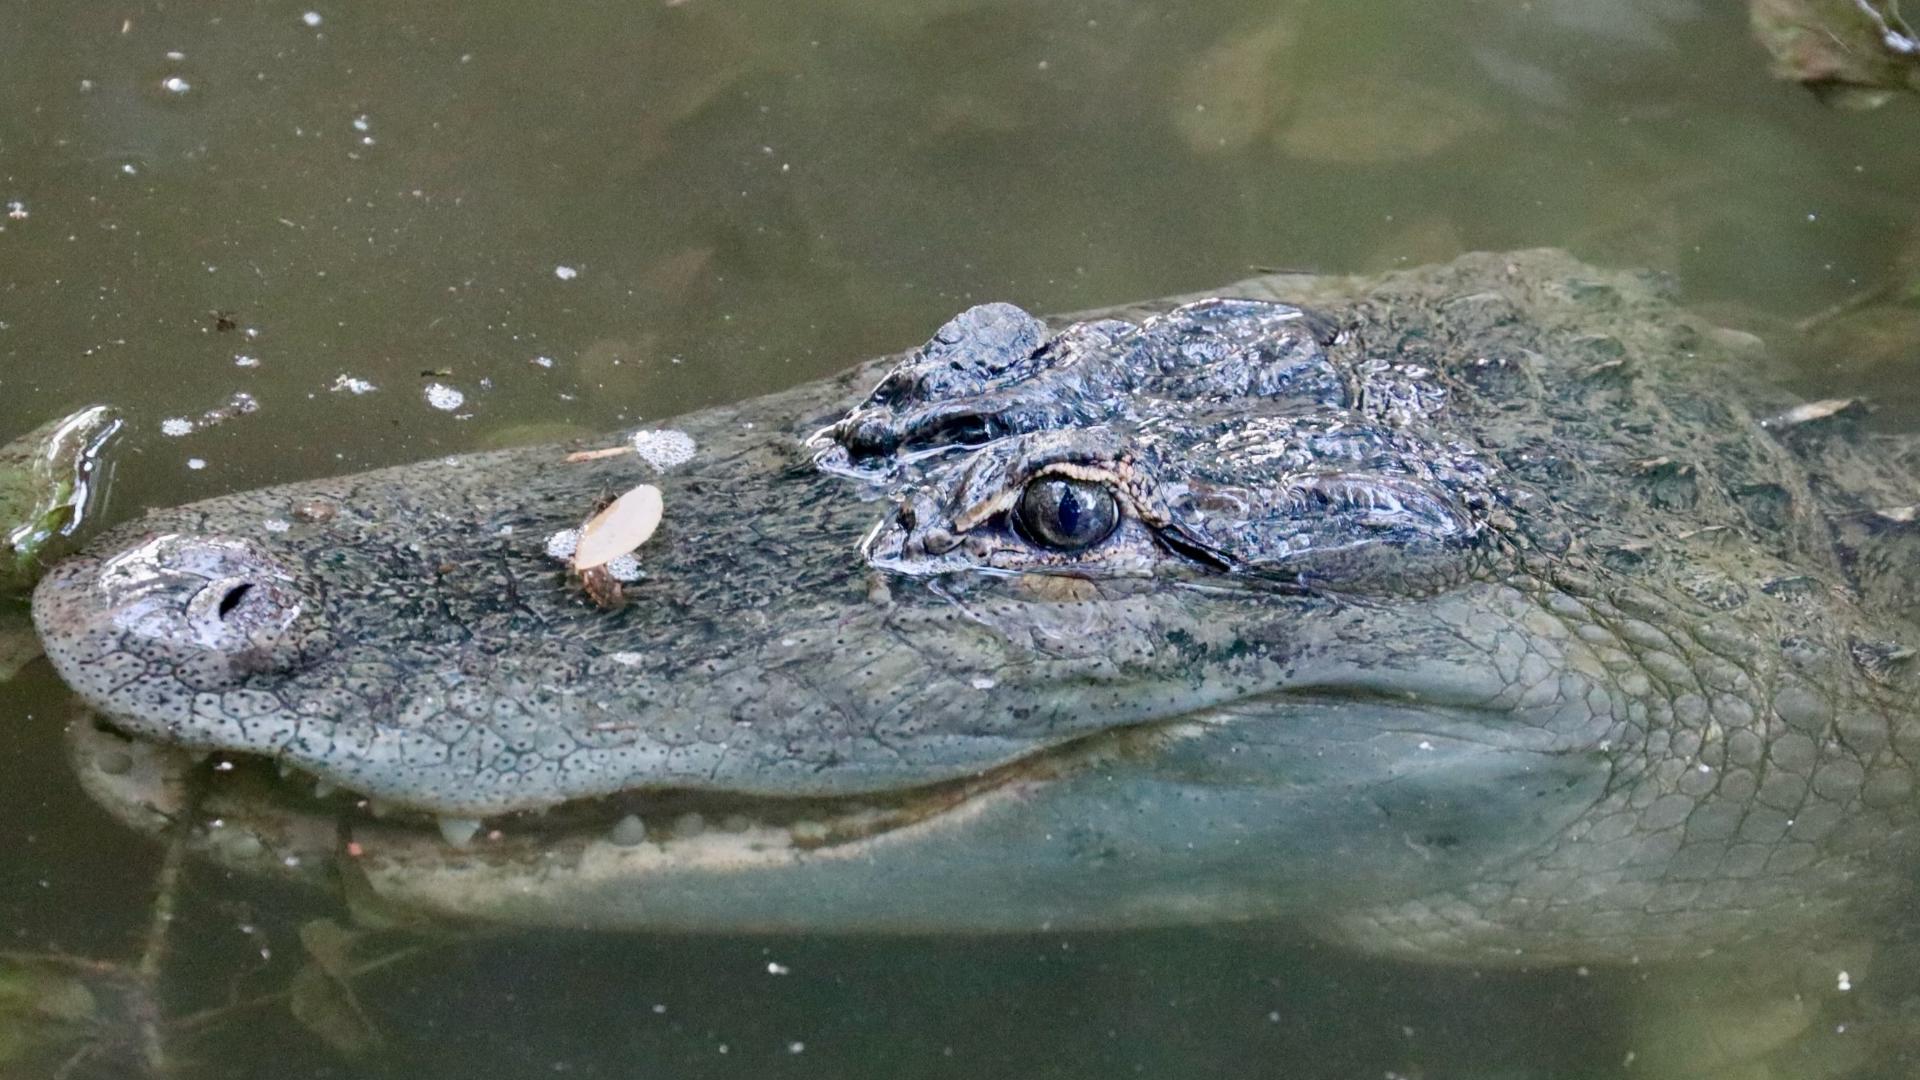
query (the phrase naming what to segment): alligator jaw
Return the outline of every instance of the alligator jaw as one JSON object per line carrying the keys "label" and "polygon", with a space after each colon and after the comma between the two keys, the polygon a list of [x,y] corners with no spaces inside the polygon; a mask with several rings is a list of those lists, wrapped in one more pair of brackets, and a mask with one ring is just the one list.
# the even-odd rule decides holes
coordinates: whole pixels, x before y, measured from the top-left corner
{"label": "alligator jaw", "polygon": [[540,863],[596,845],[648,850],[662,861],[779,861],[800,852],[855,848],[869,840],[961,812],[968,804],[1005,789],[1037,784],[1076,770],[1144,756],[1191,721],[1160,722],[1100,733],[961,778],[900,791],[846,796],[766,796],[731,791],[641,790],[480,818],[438,815],[383,804],[258,755],[177,747],[123,732],[107,720],[85,712],[68,726],[68,751],[90,794],[126,823],[154,832],[186,814],[208,824],[206,847],[227,861],[252,862],[258,857],[292,868],[278,849],[292,845],[310,858],[343,850],[352,857],[375,848],[406,851],[410,859],[461,858],[464,852],[491,860]]}
{"label": "alligator jaw", "polygon": [[[89,714],[69,726],[74,769],[94,800],[134,827],[156,833],[182,823],[188,849],[228,868],[332,889],[345,881],[414,914],[512,924],[679,931],[831,929],[849,933],[952,930],[954,889],[969,881],[983,890],[981,905],[958,921],[973,932],[1023,931],[1040,926],[1112,926],[1267,917],[1301,901],[1295,882],[1308,882],[1316,904],[1433,875],[1435,854],[1378,825],[1383,807],[1415,806],[1449,836],[1474,838],[1446,849],[1447,865],[1475,866],[1562,826],[1605,778],[1605,766],[1542,744],[1531,748],[1499,744],[1488,732],[1513,729],[1512,713],[1463,703],[1419,701],[1388,687],[1317,684],[1237,700],[1083,737],[965,777],[878,795],[757,796],[724,791],[652,790],[443,825],[430,816],[335,792],[316,798],[311,779],[246,754],[195,752],[126,736]],[[1227,845],[1267,851],[1251,877],[1190,842],[1195,829],[1222,816],[1248,823]],[[1529,800],[1554,775],[1578,790],[1548,815]],[[1144,853],[1173,852],[1195,870],[1169,875]],[[1055,865],[1092,859],[1086,880],[1064,885]],[[1130,859],[1109,845],[1144,844]]]}

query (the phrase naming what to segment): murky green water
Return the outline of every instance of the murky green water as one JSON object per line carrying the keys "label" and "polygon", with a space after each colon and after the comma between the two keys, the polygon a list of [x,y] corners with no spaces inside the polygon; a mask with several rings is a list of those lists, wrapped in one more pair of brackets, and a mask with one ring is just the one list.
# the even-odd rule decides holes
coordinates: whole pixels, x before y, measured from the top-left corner
{"label": "murky green water", "polygon": [[[1270,267],[1352,272],[1432,261],[1469,249],[1559,245],[1595,262],[1671,270],[1695,304],[1796,354],[1807,393],[1871,392],[1888,424],[1920,423],[1920,316],[1888,304],[1830,313],[1920,263],[1920,106],[1838,114],[1770,78],[1738,4],[1670,0],[1072,3],[901,0],[406,4],[0,3],[0,432],[15,433],[93,399],[119,403],[130,417],[116,513],[263,484],[653,418],[786,386],[916,342],[961,305],[988,298],[1062,311],[1205,287]],[[385,1045],[359,1061],[340,1058],[272,1003],[181,1030],[191,1076],[1124,1076],[1526,1077],[1634,1075],[1624,1010],[1635,975],[1414,970],[1340,955],[1276,933],[1172,933],[966,941],[520,939],[437,948],[366,977],[360,1002]],[[43,665],[0,689],[0,948],[125,960],[138,951],[157,857],[79,795],[58,755],[65,696]],[[167,984],[181,1014],[276,989],[300,966],[296,929],[319,901],[201,872],[191,878]],[[458,408],[431,407],[429,383],[460,391]],[[205,424],[239,392],[259,407]]]}

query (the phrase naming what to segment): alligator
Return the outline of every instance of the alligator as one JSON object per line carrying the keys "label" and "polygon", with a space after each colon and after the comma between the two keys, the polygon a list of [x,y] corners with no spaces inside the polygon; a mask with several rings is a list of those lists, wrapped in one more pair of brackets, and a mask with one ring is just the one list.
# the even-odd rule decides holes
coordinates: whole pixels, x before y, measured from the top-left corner
{"label": "alligator", "polygon": [[[223,496],[128,521],[46,574],[32,605],[48,658],[96,719],[70,728],[73,763],[87,791],[132,826],[175,833],[221,865],[325,884],[345,875],[393,904],[438,915],[523,925],[676,930],[959,933],[1279,921],[1376,953],[1472,965],[1597,963],[1797,942],[1867,922],[1904,901],[1920,857],[1916,795],[1916,441],[1865,424],[1857,402],[1803,404],[1770,386],[1762,353],[1678,305],[1670,281],[1530,250],[1359,279],[1272,274],[1209,293],[1046,322],[1006,303],[969,308],[917,349],[808,386],[686,416],[632,438],[636,453],[513,448]],[[572,531],[611,496],[644,481],[662,489],[665,520],[619,571],[621,604],[591,594],[567,564]]]}

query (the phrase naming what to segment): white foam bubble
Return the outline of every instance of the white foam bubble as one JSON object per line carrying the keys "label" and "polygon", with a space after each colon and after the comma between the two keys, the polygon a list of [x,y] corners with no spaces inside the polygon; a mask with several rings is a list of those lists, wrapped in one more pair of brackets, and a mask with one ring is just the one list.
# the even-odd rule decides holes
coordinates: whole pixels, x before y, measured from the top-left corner
{"label": "white foam bubble", "polygon": [[637,454],[657,471],[663,472],[674,466],[685,463],[694,456],[697,446],[693,438],[683,431],[669,429],[638,431],[630,437],[630,443]]}
{"label": "white foam bubble", "polygon": [[462,406],[466,399],[463,392],[455,388],[439,383],[432,383],[425,387],[424,392],[425,399],[430,406],[441,411],[454,411]]}
{"label": "white foam bubble", "polygon": [[578,546],[580,529],[565,529],[552,534],[547,541],[545,549],[547,555],[557,560],[570,561]]}

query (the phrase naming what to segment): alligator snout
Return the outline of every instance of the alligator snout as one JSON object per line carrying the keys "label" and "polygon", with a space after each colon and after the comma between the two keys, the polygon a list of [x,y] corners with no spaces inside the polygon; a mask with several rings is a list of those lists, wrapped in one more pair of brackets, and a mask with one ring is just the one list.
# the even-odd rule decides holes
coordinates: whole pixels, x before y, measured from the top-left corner
{"label": "alligator snout", "polygon": [[[254,676],[290,672],[310,653],[318,634],[319,606],[301,589],[293,571],[251,541],[167,533],[150,537],[108,557],[82,556],[58,566],[37,589],[34,615],[49,657],[64,679],[92,703],[133,679],[164,674],[183,700],[192,694],[229,690]],[[182,710],[191,702],[170,702]]]}

